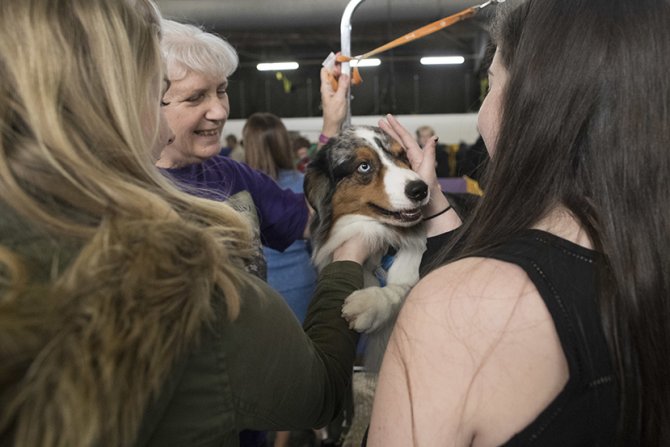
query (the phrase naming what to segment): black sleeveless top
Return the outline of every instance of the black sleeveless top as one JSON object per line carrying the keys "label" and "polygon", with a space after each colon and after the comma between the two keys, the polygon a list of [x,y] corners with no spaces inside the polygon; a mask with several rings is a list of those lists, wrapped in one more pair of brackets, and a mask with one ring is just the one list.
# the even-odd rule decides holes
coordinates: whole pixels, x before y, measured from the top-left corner
{"label": "black sleeveless top", "polygon": [[512,240],[485,252],[482,256],[512,263],[522,267],[537,289],[552,317],[569,367],[569,379],[563,390],[539,415],[532,423],[505,443],[503,447],[524,446],[590,446],[613,446],[615,442],[618,413],[618,394],[616,382],[602,325],[600,320],[596,289],[596,265],[601,259],[597,253],[541,230],[526,230]]}
{"label": "black sleeveless top", "polygon": [[[619,412],[618,391],[597,303],[596,280],[596,266],[601,260],[598,253],[541,230],[525,230],[509,241],[482,253],[481,256],[516,264],[524,270],[536,287],[551,315],[569,368],[569,378],[563,390],[529,425],[506,442],[501,447],[535,446],[540,447],[608,447],[616,445],[617,427]],[[455,232],[450,232],[427,239],[427,249],[422,261],[422,271],[428,266],[444,244],[448,243]],[[502,407],[499,411],[514,411]],[[624,442],[618,445],[636,445]]]}

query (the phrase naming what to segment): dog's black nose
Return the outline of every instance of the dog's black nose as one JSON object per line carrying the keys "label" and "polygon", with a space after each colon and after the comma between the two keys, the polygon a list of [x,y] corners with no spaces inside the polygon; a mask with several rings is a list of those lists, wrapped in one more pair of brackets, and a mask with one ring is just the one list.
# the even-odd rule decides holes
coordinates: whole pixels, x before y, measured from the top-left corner
{"label": "dog's black nose", "polygon": [[405,188],[405,193],[408,198],[415,201],[420,201],[427,197],[428,191],[428,187],[426,183],[420,180],[416,180],[408,183]]}

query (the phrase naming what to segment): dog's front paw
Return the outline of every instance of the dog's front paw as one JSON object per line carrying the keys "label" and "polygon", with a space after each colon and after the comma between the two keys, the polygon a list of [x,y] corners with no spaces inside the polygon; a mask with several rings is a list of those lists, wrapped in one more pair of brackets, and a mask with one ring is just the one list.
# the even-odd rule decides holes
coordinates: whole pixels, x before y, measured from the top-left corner
{"label": "dog's front paw", "polygon": [[359,332],[364,332],[369,333],[378,329],[391,318],[393,312],[388,299],[383,288],[377,287],[370,287],[352,293],[346,299],[342,309],[342,315],[349,323],[350,328]]}

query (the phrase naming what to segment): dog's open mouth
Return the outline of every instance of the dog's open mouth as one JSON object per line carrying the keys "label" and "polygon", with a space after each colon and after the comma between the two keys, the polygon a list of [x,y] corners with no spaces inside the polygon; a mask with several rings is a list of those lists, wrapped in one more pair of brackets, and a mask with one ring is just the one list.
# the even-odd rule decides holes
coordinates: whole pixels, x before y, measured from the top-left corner
{"label": "dog's open mouth", "polygon": [[420,209],[416,208],[407,210],[397,211],[391,211],[384,208],[378,206],[372,203],[369,203],[369,206],[375,211],[380,214],[402,222],[413,222],[418,220],[422,217],[422,213]]}

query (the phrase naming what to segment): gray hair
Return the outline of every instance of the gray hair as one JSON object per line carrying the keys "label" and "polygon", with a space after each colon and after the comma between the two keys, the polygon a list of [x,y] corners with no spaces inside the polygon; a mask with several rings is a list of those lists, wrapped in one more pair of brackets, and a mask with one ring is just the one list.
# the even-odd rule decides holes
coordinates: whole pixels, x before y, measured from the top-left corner
{"label": "gray hair", "polygon": [[161,22],[161,49],[166,64],[168,79],[173,80],[182,79],[190,71],[217,78],[228,78],[236,69],[238,65],[238,55],[234,48],[225,40],[194,25],[184,24],[172,20],[164,19]]}

